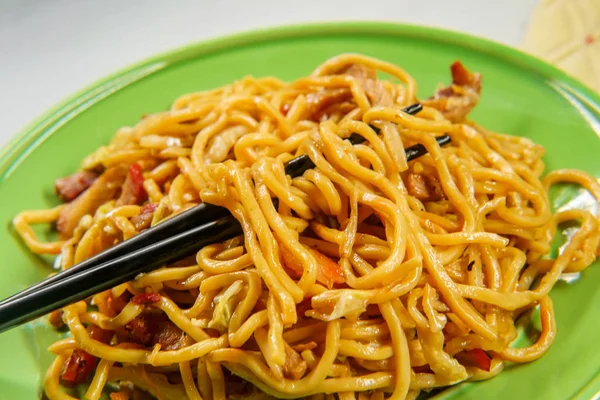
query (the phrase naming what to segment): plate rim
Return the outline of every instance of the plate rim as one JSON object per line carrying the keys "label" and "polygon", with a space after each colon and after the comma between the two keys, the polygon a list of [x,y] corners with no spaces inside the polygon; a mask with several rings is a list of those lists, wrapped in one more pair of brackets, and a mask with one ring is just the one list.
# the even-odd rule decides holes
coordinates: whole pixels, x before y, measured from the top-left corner
{"label": "plate rim", "polygon": [[[286,39],[317,36],[353,34],[359,33],[375,35],[377,34],[407,38],[413,37],[468,48],[474,51],[509,63],[520,69],[537,74],[547,80],[557,82],[600,111],[600,94],[582,82],[555,66],[520,49],[488,38],[444,28],[406,23],[375,21],[365,21],[335,21],[281,25],[258,29],[253,29],[193,42],[167,51],[161,52],[107,74],[59,101],[53,106],[35,117],[0,147],[0,184],[9,176],[11,171],[39,145],[64,124],[107,96],[137,81],[179,62],[206,54],[227,50],[251,44]],[[584,400],[600,391],[600,371],[598,371],[570,398]],[[445,398],[444,394],[450,394],[451,390],[441,393],[441,398]],[[465,384],[453,389],[464,388]]]}

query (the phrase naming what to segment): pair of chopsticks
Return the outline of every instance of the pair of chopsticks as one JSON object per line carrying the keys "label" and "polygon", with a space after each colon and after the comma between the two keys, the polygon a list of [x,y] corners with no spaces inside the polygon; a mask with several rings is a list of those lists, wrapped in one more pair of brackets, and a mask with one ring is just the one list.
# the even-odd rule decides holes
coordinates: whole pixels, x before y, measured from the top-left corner
{"label": "pair of chopsticks", "polygon": [[[0,333],[65,306],[134,279],[138,274],[151,271],[179,260],[195,253],[204,246],[226,240],[243,234],[241,226],[227,209],[208,204],[202,203],[142,232],[135,236],[68,269],[60,272],[0,302]],[[302,155],[287,162],[285,166],[285,173],[295,178],[315,166],[307,155]],[[408,161],[413,160],[427,153],[424,145],[418,144],[405,149]],[[422,104],[415,104],[403,109],[405,113],[413,115],[422,110]],[[347,140],[354,145],[366,141],[363,137],[353,133]],[[440,146],[450,143],[450,138],[447,134],[435,138]],[[373,127],[378,134],[379,129]]]}

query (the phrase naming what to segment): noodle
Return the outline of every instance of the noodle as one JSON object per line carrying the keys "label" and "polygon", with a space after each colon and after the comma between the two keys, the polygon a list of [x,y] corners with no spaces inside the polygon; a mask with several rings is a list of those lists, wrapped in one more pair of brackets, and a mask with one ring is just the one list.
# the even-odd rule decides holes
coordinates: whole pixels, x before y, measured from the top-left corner
{"label": "noodle", "polygon": [[[422,102],[424,109],[414,116],[400,110],[416,101],[417,82],[400,67],[360,55],[338,55],[320,66],[310,75],[288,84],[273,78],[246,78],[215,90],[181,96],[168,111],[146,116],[136,126],[119,129],[111,143],[85,158],[80,172],[55,183],[65,204],[49,210],[25,211],[14,218],[14,226],[33,253],[56,254],[63,270],[203,201],[227,208],[242,226],[244,235],[202,248],[195,255],[53,313],[53,325],[66,324],[72,335],[49,348],[57,357],[45,376],[45,392],[50,399],[73,399],[63,384],[90,382],[85,398],[96,399],[110,386],[112,400],[133,398],[140,389],[162,399],[300,398],[334,393],[340,399],[415,399],[421,392],[462,382],[488,379],[503,371],[504,361],[529,362],[540,358],[552,344],[557,330],[549,292],[564,272],[580,272],[595,261],[600,237],[599,220],[590,210],[560,209],[552,214],[547,190],[557,182],[574,182],[600,201],[600,187],[596,179],[581,171],[559,170],[543,176],[543,148],[527,139],[491,132],[466,118],[479,99],[482,79],[457,62],[452,65],[453,83]],[[519,316],[539,306],[543,328],[536,343],[520,349],[509,347],[518,336]],[[295,179],[285,175],[284,163],[303,153],[317,166]],[[40,243],[30,225],[55,222],[61,238],[58,242]],[[570,237],[555,257],[550,255],[554,235],[563,224],[571,224]],[[410,163],[403,148],[422,144],[429,153]],[[445,133],[451,136],[452,144],[442,149],[434,138]],[[343,140],[354,133],[367,139],[356,147]],[[377,73],[388,74],[393,80],[379,80]]]}

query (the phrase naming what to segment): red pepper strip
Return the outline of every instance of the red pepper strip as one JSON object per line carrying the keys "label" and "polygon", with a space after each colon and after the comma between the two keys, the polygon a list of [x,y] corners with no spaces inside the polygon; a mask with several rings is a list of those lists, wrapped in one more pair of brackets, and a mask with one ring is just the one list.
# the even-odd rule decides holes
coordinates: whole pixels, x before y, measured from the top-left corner
{"label": "red pepper strip", "polygon": [[123,185],[121,195],[117,201],[117,205],[130,205],[142,203],[146,198],[147,194],[143,186],[144,179],[142,170],[140,165],[134,162],[129,168],[128,174],[124,184]]}
{"label": "red pepper strip", "polygon": [[474,367],[489,372],[491,367],[491,359],[487,353],[483,350],[479,348],[469,350],[465,350],[455,355],[456,360],[461,364],[466,367]]}
{"label": "red pepper strip", "polygon": [[[315,258],[319,267],[317,274],[317,281],[331,288],[334,283],[344,283],[345,281],[342,270],[339,264],[315,249],[309,248],[309,250]],[[289,275],[294,278],[300,278],[303,272],[303,268],[301,264],[289,250],[282,246],[280,252],[283,263],[286,268]]]}
{"label": "red pepper strip", "polygon": [[86,381],[92,371],[95,367],[97,362],[97,358],[80,349],[74,349],[69,358],[65,364],[60,378],[67,383],[72,384],[78,384]]}

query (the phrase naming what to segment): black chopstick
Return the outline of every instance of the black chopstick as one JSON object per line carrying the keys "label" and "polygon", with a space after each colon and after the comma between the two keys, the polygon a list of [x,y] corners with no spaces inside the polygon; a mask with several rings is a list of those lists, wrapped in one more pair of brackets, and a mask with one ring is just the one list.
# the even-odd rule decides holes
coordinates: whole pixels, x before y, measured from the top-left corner
{"label": "black chopstick", "polygon": [[170,264],[196,252],[199,248],[237,236],[242,233],[242,229],[233,216],[229,215],[196,227],[192,229],[136,250],[101,264],[97,264],[41,287],[35,291],[26,293],[13,300],[10,298],[0,305],[0,333],[72,303],[85,299],[92,295],[133,279],[140,273],[154,270],[166,264]]}
{"label": "black chopstick", "polygon": [[[306,170],[314,168],[316,166],[305,153],[287,162],[285,168],[286,174],[287,174],[293,177],[303,174]],[[423,107],[419,102],[410,106],[403,108],[402,111],[410,115],[414,115],[421,111]],[[358,134],[353,133],[346,139],[353,145],[364,143],[366,139]],[[377,127],[370,125],[370,126],[378,135],[380,131]]]}
{"label": "black chopstick", "polygon": [[[162,222],[158,226],[144,231],[126,241],[121,242],[115,246],[63,271],[56,274],[0,302],[0,306],[8,301],[14,300],[18,296],[39,290],[43,286],[48,285],[96,265],[103,263],[129,253],[149,244],[157,242],[211,221],[229,215],[229,211],[224,208],[209,204],[203,203]],[[307,155],[301,155],[285,163],[285,173],[293,177],[300,176],[307,170],[316,167]],[[422,105],[417,103],[404,108],[403,112],[414,115],[421,111]],[[366,140],[360,135],[352,133],[348,139],[353,145],[362,143]],[[409,150],[413,147],[406,149],[408,158],[408,151],[417,152],[416,158],[427,151],[422,146],[417,150]],[[372,126],[378,134],[380,129]]]}
{"label": "black chopstick", "polygon": [[[204,246],[229,239],[243,233],[240,224],[223,208],[206,204],[201,204],[133,237],[110,249],[55,275],[29,288],[6,299],[0,303],[0,332],[26,322],[71,303],[76,302],[120,284],[131,280],[141,273],[148,272],[191,255]],[[409,161],[428,153],[425,147],[419,144],[405,149]],[[306,169],[297,168],[298,164],[289,173],[293,176],[299,176],[311,166],[312,162],[302,161]],[[441,146],[449,143],[451,138],[447,135],[435,138]],[[285,172],[288,173],[289,162]]]}

